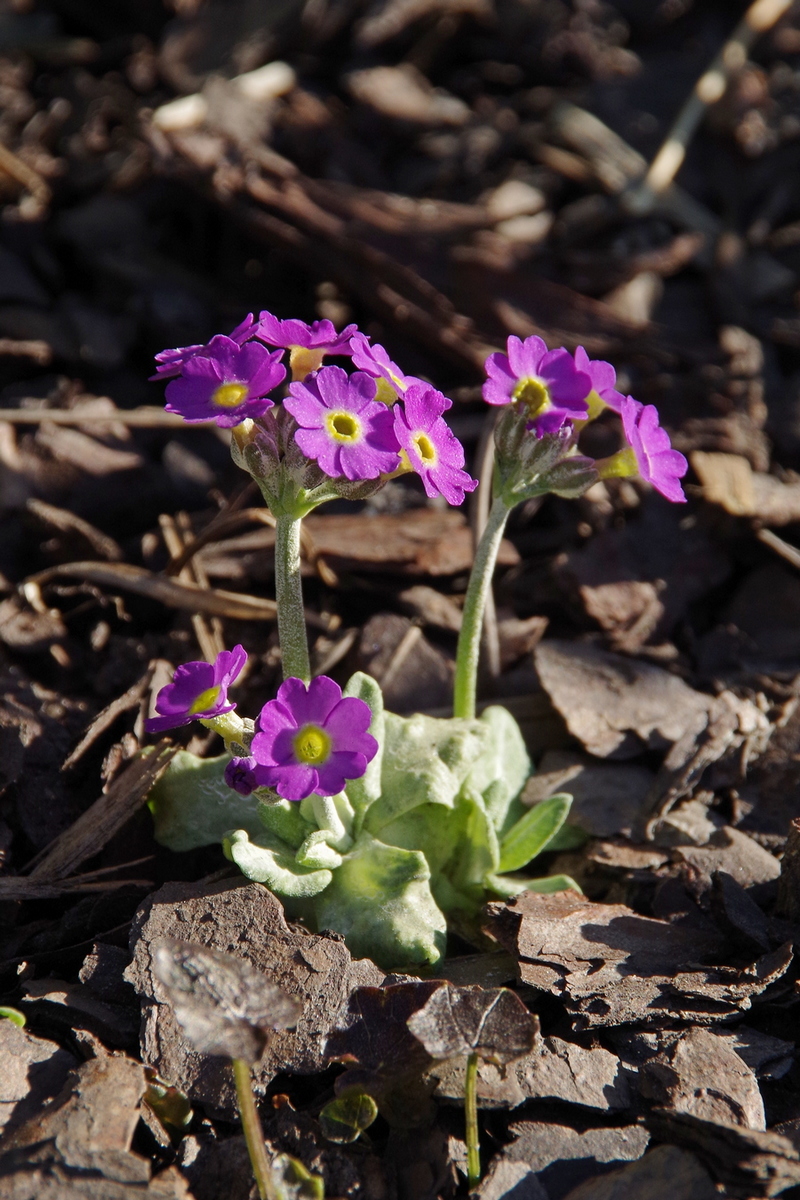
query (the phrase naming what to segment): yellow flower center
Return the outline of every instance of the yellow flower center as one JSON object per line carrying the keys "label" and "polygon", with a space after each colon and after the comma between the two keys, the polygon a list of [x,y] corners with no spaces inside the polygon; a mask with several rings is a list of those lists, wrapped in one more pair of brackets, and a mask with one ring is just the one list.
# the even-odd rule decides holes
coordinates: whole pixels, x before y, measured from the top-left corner
{"label": "yellow flower center", "polygon": [[297,346],[290,346],[289,362],[293,381],[302,381],[310,372],[320,368],[326,352],[325,348],[313,348]]}
{"label": "yellow flower center", "polygon": [[386,380],[381,377],[376,380],[377,387],[376,390],[375,400],[390,406],[394,404],[398,398],[398,394],[394,387]]}
{"label": "yellow flower center", "polygon": [[189,714],[193,716],[211,709],[217,702],[221,688],[218,686],[214,686],[200,693],[192,704],[189,709]]}
{"label": "yellow flower center", "polygon": [[419,432],[413,436],[412,440],[422,461],[425,466],[430,466],[435,465],[438,456],[434,445],[425,433]]}
{"label": "yellow flower center", "polygon": [[354,415],[346,411],[339,410],[327,413],[325,419],[327,429],[332,438],[341,443],[349,444],[358,440],[361,435],[361,424]]}
{"label": "yellow flower center", "polygon": [[216,388],[211,397],[213,405],[224,408],[232,408],[237,406],[246,399],[249,389],[248,385],[243,383],[225,383]]}
{"label": "yellow flower center", "polygon": [[540,415],[549,408],[551,403],[549,392],[545,384],[537,378],[527,377],[519,381],[513,392],[513,399],[528,407],[531,419]]}
{"label": "yellow flower center", "polygon": [[293,739],[293,747],[297,761],[308,765],[315,766],[325,762],[331,751],[331,740],[328,734],[318,726],[310,724],[301,728]]}

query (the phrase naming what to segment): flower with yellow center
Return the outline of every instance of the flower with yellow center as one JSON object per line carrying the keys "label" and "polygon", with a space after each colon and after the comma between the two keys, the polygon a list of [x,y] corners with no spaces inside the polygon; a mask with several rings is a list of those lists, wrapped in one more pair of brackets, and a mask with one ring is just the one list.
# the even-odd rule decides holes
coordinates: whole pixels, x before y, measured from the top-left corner
{"label": "flower with yellow center", "polygon": [[230,338],[218,334],[197,354],[181,364],[181,375],[170,382],[166,388],[167,410],[180,413],[187,422],[215,420],[219,427],[233,428],[247,419],[258,419],[274,404],[267,394],[285,379],[286,371],[282,363],[283,351],[272,352],[252,341],[240,346]]}

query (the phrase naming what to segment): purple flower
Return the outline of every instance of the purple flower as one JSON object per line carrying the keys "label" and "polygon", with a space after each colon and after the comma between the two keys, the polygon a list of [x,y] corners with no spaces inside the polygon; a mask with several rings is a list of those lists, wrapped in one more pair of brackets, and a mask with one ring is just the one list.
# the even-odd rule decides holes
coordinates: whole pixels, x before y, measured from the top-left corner
{"label": "purple flower", "polygon": [[249,796],[258,786],[263,786],[259,773],[258,765],[254,757],[233,757],[225,768],[224,777],[226,784],[242,796]]}
{"label": "purple flower", "polygon": [[[206,350],[206,344],[195,344],[189,346],[163,350],[154,356],[157,364],[156,374],[148,378],[153,381],[180,375],[185,364],[191,359]],[[229,334],[231,340],[241,345],[255,334],[255,323],[252,312]]]}
{"label": "purple flower", "polygon": [[621,415],[625,437],[633,451],[640,476],[668,499],[674,502],[684,502],[686,498],[679,480],[687,472],[688,464],[683,454],[673,449],[667,432],[660,427],[658,413],[653,405],[644,406],[629,396],[622,400]]}
{"label": "purple flower", "polygon": [[463,468],[465,460],[463,447],[441,416],[451,405],[451,401],[430,385],[419,382],[410,385],[401,403],[394,406],[394,432],[413,470],[419,473],[428,498],[441,494],[452,505],[461,505],[466,493],[475,489],[477,484]]}
{"label": "purple flower", "polygon": [[264,705],[257,722],[257,731],[252,741],[251,752],[260,768],[259,779],[264,785],[273,787],[282,798],[298,801],[316,792],[327,797],[343,790],[346,780],[360,777],[377,751],[378,744],[368,731],[372,713],[365,702],[355,697],[343,698],[340,686],[327,676],[317,676],[307,687],[299,678],[288,678],[279,688],[277,698]]}
{"label": "purple flower", "polygon": [[330,320],[325,319],[308,324],[298,319],[281,320],[267,311],[261,311],[256,335],[269,345],[290,349],[290,364],[293,380],[301,380],[312,371],[320,368],[326,354],[349,354],[350,337],[358,330],[355,324],[349,325],[339,334]]}
{"label": "purple flower", "polygon": [[228,701],[227,690],[240,674],[247,660],[247,655],[240,643],[230,651],[221,651],[213,664],[197,661],[178,666],[171,682],[159,691],[155,705],[159,715],[145,722],[148,732],[157,733],[188,724],[194,719],[209,719],[232,711],[236,706]]}
{"label": "purple flower", "polygon": [[350,339],[350,349],[354,365],[377,380],[377,400],[392,404],[407,388],[414,381],[413,377],[407,377],[390,358],[384,347],[378,344],[373,345],[365,334],[358,332]]}
{"label": "purple flower", "polygon": [[374,479],[383,472],[391,472],[399,466],[399,448],[393,429],[392,412],[384,405],[375,401],[376,382],[364,372],[355,372],[349,376],[340,367],[330,366],[316,371],[303,382],[294,382],[289,385],[291,396],[283,402],[300,427],[295,434],[296,443],[307,457],[316,460],[323,471],[331,477],[345,476],[349,480]]}
{"label": "purple flower", "polygon": [[[601,360],[591,360],[583,347],[579,346],[575,350],[574,360],[578,371],[588,375],[591,381],[592,392],[596,393],[603,404],[615,412],[619,413],[625,397],[616,390],[616,370],[611,364]],[[589,403],[590,416],[598,416],[601,407],[594,403],[590,392]]]}
{"label": "purple flower", "polygon": [[493,353],[487,358],[485,366],[488,378],[483,386],[483,396],[488,404],[503,405],[516,401],[528,406],[531,418],[539,435],[556,431],[568,420],[586,419],[588,408],[586,399],[592,388],[591,376],[578,368],[569,352],[561,348],[549,352],[544,341],[536,336],[527,337],[524,342],[512,335],[507,342],[507,354]]}
{"label": "purple flower", "polygon": [[213,418],[220,427],[231,428],[246,419],[259,417],[274,404],[266,394],[285,379],[286,371],[281,362],[282,352],[270,352],[260,344],[250,343],[240,347],[230,338],[217,334],[203,350],[183,364],[180,378],[172,380],[166,388],[167,411],[180,413],[189,423]]}

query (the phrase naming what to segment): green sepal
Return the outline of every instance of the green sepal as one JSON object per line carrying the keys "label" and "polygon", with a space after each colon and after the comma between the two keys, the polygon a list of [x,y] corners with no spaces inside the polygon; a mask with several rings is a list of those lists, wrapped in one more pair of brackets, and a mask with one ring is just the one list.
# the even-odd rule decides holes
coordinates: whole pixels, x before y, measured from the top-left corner
{"label": "green sepal", "polygon": [[564,823],[572,803],[572,796],[562,793],[553,796],[529,809],[505,834],[500,844],[500,857],[498,869],[500,874],[521,869],[542,852]]}
{"label": "green sepal", "polygon": [[352,955],[370,957],[381,966],[396,967],[405,964],[435,963],[443,956],[447,922],[434,901],[430,886],[430,869],[423,853],[387,845],[363,832],[332,876],[332,883],[319,897],[314,906],[319,929],[332,928],[344,936]]}
{"label": "green sepal", "polygon": [[241,828],[256,836],[261,829],[258,813],[258,802],[252,797],[243,797],[227,785],[224,779],[224,771],[231,757],[227,754],[209,759],[202,759],[182,749],[175,756],[150,793],[148,804],[154,817],[156,841],[174,851],[188,851],[204,845],[219,843],[228,829]]}
{"label": "green sepal", "polygon": [[[331,870],[306,867],[297,862],[290,847],[276,848],[276,839],[271,839],[267,833],[252,840],[246,830],[240,829],[228,833],[223,840],[223,853],[236,864],[247,878],[264,884],[279,895],[296,898],[305,898],[317,895],[330,885],[333,875]],[[273,844],[264,844],[269,841]]]}

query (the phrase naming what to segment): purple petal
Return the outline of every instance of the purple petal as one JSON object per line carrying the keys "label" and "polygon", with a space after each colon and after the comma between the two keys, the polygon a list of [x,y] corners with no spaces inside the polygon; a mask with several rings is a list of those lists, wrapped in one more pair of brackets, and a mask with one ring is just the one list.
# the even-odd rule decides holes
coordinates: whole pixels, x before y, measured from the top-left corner
{"label": "purple petal", "polygon": [[367,760],[361,753],[344,751],[331,754],[330,758],[316,769],[318,780],[315,788],[320,794],[328,796],[335,795],[343,789],[347,780],[361,777],[366,770]]}

